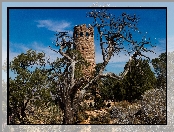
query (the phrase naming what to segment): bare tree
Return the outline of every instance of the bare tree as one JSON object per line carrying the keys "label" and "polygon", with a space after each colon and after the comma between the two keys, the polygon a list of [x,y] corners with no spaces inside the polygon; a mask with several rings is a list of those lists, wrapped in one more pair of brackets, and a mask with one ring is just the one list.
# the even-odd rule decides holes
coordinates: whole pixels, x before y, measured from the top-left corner
{"label": "bare tree", "polygon": [[[87,64],[87,63],[83,58],[78,51],[74,50],[75,43],[73,37],[70,37],[67,32],[60,32],[56,34],[57,38],[55,45],[58,47],[58,51],[54,50],[55,52],[59,53],[64,57],[59,59],[54,63],[52,63],[52,69],[54,72],[54,76],[52,76],[52,79],[56,77],[58,78],[54,84],[53,94],[56,95],[56,99],[59,103],[64,113],[63,122],[65,124],[74,124],[76,120],[75,121],[75,117],[80,99],[76,98],[79,91],[84,90],[90,86],[94,82],[100,79],[100,78],[108,76],[117,79],[122,80],[129,70],[129,67],[133,59],[134,59],[138,56],[143,56],[150,59],[141,53],[146,52],[154,52],[147,49],[145,45],[149,45],[154,46],[144,37],[142,37],[142,41],[138,42],[139,41],[134,40],[133,35],[131,32],[132,30],[140,33],[136,25],[139,20],[135,14],[132,16],[125,14],[127,13],[122,13],[121,17],[116,18],[115,16],[111,14],[105,9],[99,10],[94,10],[88,13],[86,17],[90,17],[94,18],[94,23],[91,25],[96,28],[99,36],[100,44],[101,52],[102,50],[103,61],[98,73],[91,77],[90,81],[86,81],[82,74],[80,70],[82,65]],[[127,69],[120,76],[113,73],[102,73],[111,59],[111,57],[117,54],[117,56],[120,52],[124,52],[130,56],[130,57]],[[127,47],[128,44],[128,49]]]}

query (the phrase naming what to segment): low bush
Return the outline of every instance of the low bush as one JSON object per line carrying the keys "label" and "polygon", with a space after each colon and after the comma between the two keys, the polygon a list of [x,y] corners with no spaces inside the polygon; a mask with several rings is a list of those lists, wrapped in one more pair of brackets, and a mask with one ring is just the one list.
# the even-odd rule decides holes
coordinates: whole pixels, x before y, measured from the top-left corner
{"label": "low bush", "polygon": [[91,116],[90,119],[90,124],[109,124],[110,120],[111,120],[110,115],[111,114],[105,113],[104,114],[100,114],[96,116]]}
{"label": "low bush", "polygon": [[146,91],[144,95],[142,96],[143,98],[142,100],[141,115],[142,124],[166,124],[166,96],[167,98],[166,93],[166,89],[152,89],[147,91]]}

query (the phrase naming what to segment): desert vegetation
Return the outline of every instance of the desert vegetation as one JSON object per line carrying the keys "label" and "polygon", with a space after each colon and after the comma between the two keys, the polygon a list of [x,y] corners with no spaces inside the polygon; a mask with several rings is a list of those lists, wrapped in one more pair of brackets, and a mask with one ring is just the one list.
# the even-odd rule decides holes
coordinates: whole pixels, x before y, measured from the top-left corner
{"label": "desert vegetation", "polygon": [[[89,87],[84,95],[83,99],[79,103],[78,110],[76,116],[74,116],[75,124],[166,124],[166,85],[162,84],[162,86],[158,88],[157,78],[152,71],[149,68],[145,68],[144,75],[148,74],[149,79],[144,80],[139,77],[138,86],[129,86],[128,84],[124,83],[131,78],[129,74],[121,81],[115,81],[115,79],[108,77],[103,78],[99,80],[98,85],[94,84]],[[50,87],[46,86],[50,83],[44,83],[40,81],[46,82],[46,74],[40,74],[44,77],[38,78],[37,69],[31,73],[30,78],[24,78],[28,75],[21,74],[19,79],[10,79],[9,111],[10,123],[13,124],[62,124],[64,114],[59,103],[51,96],[50,91]],[[27,89],[34,90],[33,95],[31,91],[27,91]],[[136,79],[132,78],[135,82],[136,84]],[[37,89],[33,86],[37,85]],[[137,73],[134,77],[138,76]],[[130,87],[131,87],[132,92],[130,91]],[[30,89],[33,87],[35,89]],[[23,75],[24,77],[20,77]],[[165,78],[162,79],[165,80]],[[22,82],[25,81],[25,83]]]}
{"label": "desert vegetation", "polygon": [[[93,10],[88,13],[87,16],[94,19],[94,24],[90,26],[96,29],[99,37],[103,61],[102,63],[96,64],[95,69],[87,80],[83,71],[83,66],[87,67],[90,65],[84,58],[78,50],[73,48],[76,44],[70,36],[65,32],[61,32],[56,34],[57,41],[55,43],[55,49],[51,48],[56,53],[62,55],[62,58],[58,58],[51,63],[49,59],[45,61],[45,53],[38,53],[32,49],[15,57],[8,65],[8,69],[12,72],[17,75],[14,79],[10,77],[8,86],[8,123],[11,124],[166,124],[166,53],[163,53],[158,57],[152,60],[147,56],[142,53],[154,52],[151,50],[146,48],[146,45],[154,47],[151,43],[144,38],[139,42],[133,39],[133,34],[129,29],[137,30],[136,25],[139,19],[135,14],[131,16],[124,13],[117,19],[105,10]],[[126,64],[123,71],[119,76],[114,73],[105,73],[103,72],[113,56],[121,52],[124,52],[131,57]],[[151,70],[150,63],[152,64],[154,71]],[[129,45],[129,49],[125,48]],[[105,29],[110,29],[109,32]]]}

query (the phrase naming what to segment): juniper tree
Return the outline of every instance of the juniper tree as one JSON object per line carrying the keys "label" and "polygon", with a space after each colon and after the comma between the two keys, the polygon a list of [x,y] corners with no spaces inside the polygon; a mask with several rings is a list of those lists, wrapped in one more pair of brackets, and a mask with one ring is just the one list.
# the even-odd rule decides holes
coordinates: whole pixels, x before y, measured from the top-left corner
{"label": "juniper tree", "polygon": [[10,77],[9,80],[9,104],[8,109],[9,113],[8,114],[10,118],[9,119],[9,123],[12,124],[26,124],[30,123],[28,119],[28,113],[30,110],[28,109],[28,105],[34,106],[37,109],[36,107],[39,107],[47,102],[51,101],[51,98],[50,93],[48,87],[48,81],[47,76],[49,75],[45,68],[45,57],[44,59],[45,54],[43,53],[36,53],[36,52],[32,50],[28,50],[26,54],[24,53],[21,54],[16,57],[10,62],[9,66],[9,70],[14,73],[14,78]]}
{"label": "juniper tree", "polygon": [[[79,93],[78,91],[86,90],[89,86],[101,78],[106,77],[111,77],[117,80],[122,80],[129,70],[129,67],[132,61],[138,56],[149,58],[142,53],[145,52],[154,52],[147,49],[146,45],[154,46],[143,36],[141,41],[135,40],[132,31],[138,31],[138,28],[136,26],[139,20],[139,18],[135,15],[129,15],[123,12],[120,17],[117,18],[106,9],[101,9],[97,10],[94,10],[87,13],[87,17],[90,17],[94,19],[94,23],[90,25],[96,30],[99,36],[99,43],[102,54],[103,61],[98,69],[98,72],[91,77],[89,81],[85,81],[83,74],[80,67],[84,64],[88,65],[78,51],[74,50],[75,43],[73,38],[66,32],[58,32],[56,35],[56,40],[55,45],[58,50],[52,49],[57,53],[62,55],[62,58],[57,60],[55,63],[50,63],[52,66],[51,72],[52,71],[54,75],[52,77],[54,82],[52,88],[54,85],[53,93],[56,97],[56,99],[59,103],[61,107],[64,112],[64,119],[63,124],[74,124],[76,119],[75,118],[77,107],[79,103],[80,99],[75,96]],[[122,75],[117,75],[113,73],[103,73],[104,70],[113,56],[115,55],[119,55],[120,52],[124,52],[131,57],[130,58],[127,67]],[[84,93],[85,91],[81,92]]]}

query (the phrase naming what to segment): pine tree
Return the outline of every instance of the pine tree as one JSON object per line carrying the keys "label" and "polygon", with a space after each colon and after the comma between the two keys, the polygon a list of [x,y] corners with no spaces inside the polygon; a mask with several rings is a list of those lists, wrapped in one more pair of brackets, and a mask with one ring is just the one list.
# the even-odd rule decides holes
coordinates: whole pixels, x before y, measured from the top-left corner
{"label": "pine tree", "polygon": [[157,77],[157,88],[163,87],[164,89],[166,86],[166,75],[167,77],[166,73],[167,75],[166,70],[167,72],[166,68],[167,60],[166,55],[166,51],[165,53],[161,53],[158,58],[152,59],[152,64],[154,68],[155,73]]}
{"label": "pine tree", "polygon": [[[130,69],[128,73],[123,80],[122,85],[123,83],[123,88],[126,92],[125,100],[132,101],[135,99],[139,99],[141,96],[145,91],[155,87],[156,81],[154,73],[152,72],[148,62],[148,60],[134,60],[130,67]],[[126,66],[124,67],[127,67],[127,63]]]}

